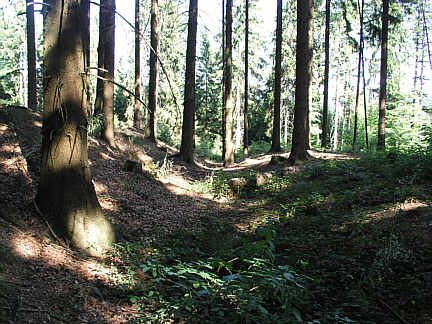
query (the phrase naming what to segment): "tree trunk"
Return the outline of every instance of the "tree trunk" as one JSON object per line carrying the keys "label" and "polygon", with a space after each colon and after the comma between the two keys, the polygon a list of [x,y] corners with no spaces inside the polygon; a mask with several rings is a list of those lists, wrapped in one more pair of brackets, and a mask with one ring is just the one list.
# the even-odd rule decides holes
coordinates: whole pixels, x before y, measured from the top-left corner
{"label": "tree trunk", "polygon": [[388,29],[388,20],[389,4],[389,0],[383,0],[382,17],[382,24],[381,47],[381,56],[380,79],[379,104],[378,134],[378,138],[377,149],[385,149],[386,122],[386,107],[387,85],[387,63]]}
{"label": "tree trunk", "polygon": [[234,163],[233,134],[233,113],[234,107],[232,89],[232,0],[226,0],[226,29],[225,38],[226,42],[225,51],[225,67],[224,71],[225,77],[225,93],[224,97],[225,117],[225,143],[224,167],[231,167]]}
{"label": "tree trunk", "polygon": [[157,136],[157,91],[158,69],[157,55],[158,51],[158,0],[152,0],[151,11],[151,38],[150,61],[149,90],[149,122],[148,126],[147,135],[152,141],[156,142]]}
{"label": "tree trunk", "polygon": [[115,146],[114,137],[114,82],[115,54],[115,11],[116,7],[115,0],[103,0],[103,4],[102,8],[106,11],[106,17],[104,28],[104,48],[105,52],[104,57],[105,64],[104,65],[106,70],[103,93],[104,126],[102,132],[102,138],[111,146]]}
{"label": "tree trunk", "polygon": [[292,165],[298,160],[305,160],[309,158],[308,150],[309,142],[308,126],[309,98],[309,90],[311,78],[312,55],[313,51],[310,40],[313,21],[314,0],[297,0],[297,34],[296,57],[296,87],[294,117],[294,124],[291,153],[289,159]]}
{"label": "tree trunk", "polygon": [[198,0],[190,0],[189,9],[188,34],[187,43],[186,64],[184,98],[183,125],[182,126],[182,138],[180,150],[180,155],[182,160],[188,163],[194,163],[195,140],[194,133],[195,127],[194,123],[195,119],[195,78],[196,54],[197,28],[198,6]]}
{"label": "tree trunk", "polygon": [[249,139],[248,134],[249,125],[248,118],[248,110],[249,104],[248,106],[249,90],[249,81],[248,77],[249,73],[249,18],[249,0],[246,0],[245,15],[246,13],[245,28],[245,69],[244,92],[244,120],[243,149],[243,156],[245,160],[248,156],[248,143]]}
{"label": "tree trunk", "polygon": [[27,103],[28,107],[32,110],[37,110],[37,89],[36,66],[36,59],[35,36],[34,9],[33,0],[27,0],[26,13],[26,17],[27,47],[27,69],[28,75],[27,79],[28,83],[27,90]]}
{"label": "tree trunk", "polygon": [[141,102],[137,99],[141,97],[141,55],[140,40],[141,36],[140,31],[140,0],[136,0],[135,3],[135,99],[134,122],[134,127],[140,130],[140,126],[141,116],[140,117],[141,110]]}
{"label": "tree trunk", "polygon": [[44,20],[44,60],[43,64],[44,96],[44,104],[42,138],[42,154],[40,182],[35,200],[39,208],[54,225],[58,233],[68,239],[77,247],[92,255],[98,255],[104,252],[114,240],[114,233],[110,224],[104,216],[101,209],[92,183],[88,161],[87,140],[87,125],[88,119],[84,84],[81,77],[84,72],[84,50],[83,37],[86,32],[84,18],[80,13],[79,3],[72,0],[47,0],[49,7]]}
{"label": "tree trunk", "polygon": [[[362,69],[363,92],[364,114],[365,139],[366,144],[366,148],[369,149],[368,128],[367,106],[366,94],[366,90],[365,69],[364,49],[364,45],[363,29],[362,27],[361,30],[361,45],[360,50],[361,48]],[[364,11],[364,0],[362,0],[361,5],[361,20],[362,26],[363,28]]]}
{"label": "tree trunk", "polygon": [[93,112],[95,116],[103,114],[103,103],[104,87],[104,83],[103,78],[105,78],[105,61],[104,57],[105,53],[104,44],[104,37],[106,22],[106,10],[103,9],[104,0],[101,0],[99,10],[99,27],[98,50],[97,48],[98,54],[98,77],[96,83],[96,94]]}
{"label": "tree trunk", "polygon": [[223,73],[222,78],[222,159],[224,159],[225,155],[225,139],[226,141],[225,130],[226,119],[225,117],[226,115],[225,98],[225,48],[226,44],[225,39],[225,0],[222,0],[222,69]]}
{"label": "tree trunk", "polygon": [[326,0],[326,10],[325,33],[325,63],[324,82],[323,109],[322,122],[322,126],[321,147],[326,150],[328,139],[328,100],[329,80],[329,76],[330,64],[329,64],[330,46],[330,0]]}
{"label": "tree trunk", "polygon": [[276,46],[275,69],[274,94],[273,128],[272,131],[272,145],[270,149],[270,153],[276,153],[281,152],[280,139],[280,114],[281,92],[281,64],[282,58],[281,54],[282,46],[282,0],[277,0],[277,16],[276,39]]}
{"label": "tree trunk", "polygon": [[362,52],[363,42],[363,13],[359,1],[357,1],[358,5],[359,16],[360,22],[360,29],[358,57],[357,73],[356,92],[355,102],[354,115],[354,130],[352,148],[352,149],[354,153],[356,149],[358,128],[358,110],[359,102],[360,88],[361,70],[362,62],[362,58],[363,50]]}

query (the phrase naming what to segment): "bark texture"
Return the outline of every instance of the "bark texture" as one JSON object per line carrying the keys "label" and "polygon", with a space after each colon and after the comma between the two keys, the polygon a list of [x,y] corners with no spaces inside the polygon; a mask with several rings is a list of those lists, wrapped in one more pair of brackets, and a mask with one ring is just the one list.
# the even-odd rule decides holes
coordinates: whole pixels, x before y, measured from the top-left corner
{"label": "bark texture", "polygon": [[103,37],[104,51],[104,66],[106,70],[103,88],[103,108],[104,124],[102,132],[102,138],[106,140],[110,146],[115,146],[114,139],[114,86],[115,50],[115,13],[116,7],[115,0],[103,0],[103,5],[101,9],[105,11],[105,21]]}
{"label": "bark texture", "polygon": [[224,102],[225,112],[225,120],[224,127],[225,131],[224,152],[224,167],[231,167],[234,163],[234,155],[233,132],[233,116],[234,106],[232,88],[232,4],[233,4],[232,0],[226,0],[226,24],[225,39],[226,43],[225,50],[225,66],[224,70],[225,82]]}
{"label": "bark texture", "polygon": [[147,132],[147,135],[151,140],[156,141],[157,137],[157,90],[158,68],[157,56],[158,50],[158,0],[152,0],[151,13],[151,35],[150,64],[149,87],[149,120]]}
{"label": "bark texture", "polygon": [[380,79],[379,104],[378,134],[378,138],[377,149],[385,149],[386,123],[386,107],[387,85],[387,61],[388,53],[387,55],[388,37],[388,20],[389,4],[389,0],[383,0],[382,2],[383,6],[382,11],[382,23],[381,46],[381,56]]}
{"label": "bark texture", "polygon": [[314,0],[297,0],[297,34],[296,57],[296,89],[294,115],[294,124],[291,153],[289,159],[292,165],[298,160],[305,160],[309,158],[308,150],[309,146],[309,90],[312,73],[312,56],[313,52],[310,40],[313,22]]}
{"label": "bark texture", "polygon": [[138,130],[140,127],[140,123],[141,103],[137,98],[141,98],[141,52],[140,48],[141,44],[140,39],[141,35],[140,34],[140,0],[136,0],[135,3],[135,98],[134,121],[134,125]]}
{"label": "bark texture", "polygon": [[249,138],[248,134],[249,126],[248,116],[249,98],[249,0],[246,0],[245,13],[245,69],[244,92],[244,120],[243,124],[244,128],[243,141],[243,155],[245,159],[248,157],[248,152]]}
{"label": "bark texture", "polygon": [[270,151],[272,153],[276,153],[281,152],[280,139],[281,135],[280,118],[281,94],[281,64],[282,58],[281,54],[282,46],[282,0],[277,0],[277,16],[276,39],[276,46],[275,69],[274,94],[273,128],[272,131],[272,145]]}
{"label": "bark texture", "polygon": [[330,13],[331,15],[330,6],[330,0],[326,0],[326,10],[325,33],[325,60],[324,83],[323,107],[322,124],[321,146],[324,150],[327,146],[328,142],[328,105],[329,75],[330,66],[329,62],[330,52]]}
{"label": "bark texture", "polygon": [[28,75],[28,96],[27,100],[28,108],[35,110],[37,109],[37,89],[36,66],[36,59],[35,36],[34,8],[33,0],[26,0],[26,22],[27,44],[27,53]]}
{"label": "bark texture", "polygon": [[92,183],[88,161],[87,140],[87,125],[88,119],[83,79],[84,65],[84,49],[83,38],[85,25],[80,14],[79,2],[71,0],[47,0],[49,7],[44,22],[44,102],[42,140],[42,156],[40,182],[35,200],[39,208],[53,224],[58,233],[71,241],[73,245],[92,255],[100,255],[114,242],[114,233],[110,224],[104,216],[101,209]]}
{"label": "bark texture", "polygon": [[195,78],[196,54],[197,28],[198,8],[198,0],[190,0],[189,9],[188,34],[187,42],[186,65],[185,79],[184,98],[183,123],[182,126],[182,138],[180,150],[180,155],[182,160],[188,163],[194,163],[194,157],[195,144],[194,132],[195,127],[194,123],[195,119]]}

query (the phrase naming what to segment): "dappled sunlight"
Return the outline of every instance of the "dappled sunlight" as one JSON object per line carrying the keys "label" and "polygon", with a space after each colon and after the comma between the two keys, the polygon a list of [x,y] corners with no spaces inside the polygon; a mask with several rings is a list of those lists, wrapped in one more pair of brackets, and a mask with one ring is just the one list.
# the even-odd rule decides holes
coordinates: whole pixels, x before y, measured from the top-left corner
{"label": "dappled sunlight", "polygon": [[23,233],[19,233],[13,237],[11,243],[13,251],[19,256],[25,259],[30,260],[35,260],[39,259],[42,249],[42,247],[38,240],[35,239],[28,234]]}

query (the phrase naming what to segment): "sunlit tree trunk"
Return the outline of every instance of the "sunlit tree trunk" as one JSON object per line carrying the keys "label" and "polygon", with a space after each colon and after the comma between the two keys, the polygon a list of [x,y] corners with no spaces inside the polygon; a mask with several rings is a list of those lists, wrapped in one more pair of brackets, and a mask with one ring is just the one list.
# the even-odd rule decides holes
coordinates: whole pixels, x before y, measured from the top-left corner
{"label": "sunlit tree trunk", "polygon": [[225,58],[225,48],[226,44],[225,39],[225,0],[222,0],[222,55],[222,69],[223,73],[222,78],[222,129],[222,159],[224,159],[225,155],[225,148],[226,148],[225,144],[226,138],[225,131],[226,117],[225,96],[225,75],[226,71],[225,66],[226,61]]}
{"label": "sunlit tree trunk", "polygon": [[248,133],[249,125],[248,118],[249,96],[249,0],[246,0],[245,9],[245,16],[246,14],[245,23],[245,70],[244,93],[244,119],[243,126],[244,130],[243,139],[243,157],[246,159],[248,156],[248,144],[249,138]]}
{"label": "sunlit tree trunk", "polygon": [[114,139],[114,82],[115,54],[115,13],[116,7],[115,0],[104,0],[103,3],[102,10],[106,11],[104,30],[104,59],[105,63],[104,65],[106,70],[104,83],[103,96],[103,109],[104,123],[102,131],[102,138],[107,141],[110,146],[115,146]]}
{"label": "sunlit tree trunk", "polygon": [[378,134],[378,138],[377,149],[385,149],[386,123],[386,108],[387,86],[387,61],[388,53],[387,55],[388,47],[388,22],[389,0],[382,0],[382,23],[381,46],[381,56],[380,79],[379,104]]}
{"label": "sunlit tree trunk", "polygon": [[326,10],[325,33],[325,60],[324,83],[323,107],[322,124],[322,129],[321,146],[324,150],[327,146],[328,132],[328,99],[329,81],[329,77],[330,63],[329,65],[330,57],[329,59],[330,51],[330,0],[326,0]]}
{"label": "sunlit tree trunk", "polygon": [[104,0],[101,0],[100,4],[99,13],[99,27],[98,50],[97,48],[98,56],[98,77],[96,83],[96,94],[93,113],[96,115],[100,115],[103,114],[103,104],[104,84],[103,80],[105,76],[105,61],[104,57],[105,53],[104,44],[104,37],[106,21],[106,16],[107,12],[103,8]]}
{"label": "sunlit tree trunk", "polygon": [[297,0],[297,34],[296,57],[296,87],[294,117],[294,124],[291,153],[289,158],[291,165],[300,160],[305,160],[309,158],[308,150],[309,144],[308,124],[309,120],[308,116],[309,110],[309,90],[311,78],[311,70],[313,50],[310,42],[313,20],[314,0]]}
{"label": "sunlit tree trunk", "polygon": [[56,231],[61,235],[72,242],[75,246],[93,255],[98,255],[104,252],[114,240],[114,234],[111,226],[103,214],[98,201],[91,178],[88,161],[87,140],[87,124],[88,120],[85,91],[82,76],[84,72],[84,56],[85,47],[83,41],[86,25],[80,12],[79,2],[71,0],[47,0],[50,10],[47,11],[44,22],[44,55],[43,70],[44,89],[41,172],[39,185],[35,201],[40,210],[55,226]]}
{"label": "sunlit tree trunk", "polygon": [[183,161],[190,163],[194,162],[195,141],[194,134],[195,127],[194,123],[195,119],[195,79],[196,53],[197,29],[198,5],[198,0],[190,0],[189,9],[188,34],[187,42],[186,63],[185,90],[184,88],[184,109],[183,113],[182,136],[180,151],[180,155]]}
{"label": "sunlit tree trunk", "polygon": [[29,109],[36,110],[37,106],[37,90],[36,67],[36,59],[35,36],[34,9],[33,0],[26,0],[26,15],[27,49],[27,69],[28,75],[27,79],[28,83],[27,90],[27,104]]}
{"label": "sunlit tree trunk", "polygon": [[134,121],[134,127],[138,129],[140,128],[141,114],[141,104],[139,100],[138,100],[141,96],[141,47],[140,49],[141,44],[140,40],[141,36],[140,31],[140,0],[135,0],[135,98]]}
{"label": "sunlit tree trunk", "polygon": [[276,45],[275,68],[274,95],[273,127],[272,130],[272,145],[270,149],[270,153],[276,153],[281,152],[280,139],[280,135],[281,131],[280,126],[281,122],[280,121],[281,92],[281,67],[282,57],[281,53],[282,49],[282,0],[277,0],[277,16],[276,39]]}
{"label": "sunlit tree trunk", "polygon": [[159,43],[158,34],[158,0],[152,0],[151,11],[151,35],[150,64],[149,87],[149,120],[147,132],[147,135],[151,140],[156,141],[157,137],[157,96],[158,64],[157,59]]}

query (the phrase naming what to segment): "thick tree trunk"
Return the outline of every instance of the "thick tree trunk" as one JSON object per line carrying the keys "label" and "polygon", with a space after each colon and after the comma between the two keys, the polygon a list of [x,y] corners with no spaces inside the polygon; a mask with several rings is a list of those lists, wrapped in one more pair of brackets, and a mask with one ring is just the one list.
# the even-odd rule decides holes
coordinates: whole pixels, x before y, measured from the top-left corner
{"label": "thick tree trunk", "polygon": [[136,0],[135,3],[135,98],[134,121],[134,127],[138,129],[140,128],[140,124],[141,118],[140,116],[141,112],[141,102],[137,99],[141,97],[141,61],[140,36],[141,38],[140,31],[140,0]]}
{"label": "thick tree trunk", "polygon": [[83,40],[85,23],[80,13],[79,3],[71,0],[48,0],[49,9],[45,17],[44,26],[44,110],[43,115],[41,175],[37,194],[35,199],[39,208],[55,226],[58,233],[68,239],[77,247],[93,255],[98,255],[104,252],[114,240],[114,234],[111,226],[102,213],[91,179],[88,161],[87,142],[87,124],[88,120],[84,87],[81,76],[84,72],[84,47]]}
{"label": "thick tree trunk", "polygon": [[329,79],[329,74],[330,66],[329,62],[330,60],[329,54],[330,56],[330,13],[331,15],[330,6],[330,0],[326,0],[326,10],[325,33],[325,60],[324,83],[323,107],[322,124],[321,148],[326,149],[328,141],[328,101]]}
{"label": "thick tree trunk", "polygon": [[309,144],[308,124],[309,120],[308,116],[309,110],[309,90],[311,78],[311,72],[313,50],[310,42],[313,20],[314,0],[297,0],[297,35],[296,58],[296,88],[295,101],[294,124],[291,153],[289,159],[292,165],[298,160],[305,160],[309,158],[308,150]]}
{"label": "thick tree trunk", "polygon": [[152,0],[151,13],[151,35],[150,64],[149,87],[149,121],[148,126],[147,135],[151,140],[156,141],[157,137],[157,92],[158,70],[158,64],[157,60],[158,46],[158,0]]}
{"label": "thick tree trunk", "polygon": [[246,20],[245,21],[245,69],[244,92],[244,120],[243,124],[244,128],[243,139],[243,157],[246,159],[248,156],[248,144],[249,138],[248,134],[249,124],[248,120],[249,94],[249,81],[248,77],[249,73],[249,0],[246,0],[245,9]]}
{"label": "thick tree trunk", "polygon": [[88,76],[90,65],[90,0],[81,0],[81,14],[84,20],[84,30],[85,30],[83,38],[84,54],[84,68],[86,72],[85,79],[84,79],[86,95],[87,104],[87,108],[88,114],[92,114],[91,91],[91,86],[89,80],[89,74]]}
{"label": "thick tree trunk", "polygon": [[26,0],[26,15],[27,49],[27,69],[28,75],[27,79],[28,83],[27,90],[27,104],[29,109],[36,110],[37,108],[37,89],[36,66],[36,59],[35,36],[34,9],[33,0]]}
{"label": "thick tree trunk", "polygon": [[226,33],[225,40],[226,38],[225,55],[225,93],[224,97],[225,117],[225,146],[224,165],[226,167],[231,167],[234,163],[233,133],[233,114],[234,106],[232,90],[232,0],[226,0]]}
{"label": "thick tree trunk", "polygon": [[198,5],[198,0],[190,0],[189,9],[188,34],[187,43],[186,64],[184,98],[183,125],[182,126],[182,138],[180,150],[180,155],[182,160],[188,163],[193,163],[194,161],[195,142],[194,133],[195,127],[194,123],[195,119],[195,79],[196,53],[197,29]]}
{"label": "thick tree trunk", "polygon": [[280,132],[281,134],[280,125],[280,115],[281,93],[281,67],[282,57],[281,53],[282,47],[282,0],[277,0],[277,16],[276,39],[276,46],[275,69],[274,94],[273,128],[272,129],[272,145],[269,153],[276,153],[281,152],[280,139]]}
{"label": "thick tree trunk", "polygon": [[387,86],[387,61],[388,53],[387,55],[388,37],[388,20],[389,4],[389,0],[383,0],[382,17],[382,24],[381,47],[381,56],[380,79],[379,104],[378,134],[378,138],[377,149],[385,149],[386,122],[386,108]]}
{"label": "thick tree trunk", "polygon": [[104,64],[106,70],[103,93],[104,126],[102,132],[102,138],[106,140],[110,146],[115,146],[114,139],[114,78],[115,56],[115,0],[104,0],[103,3],[102,9],[106,11],[106,17],[104,28],[104,52],[105,50],[104,59],[105,63]]}

